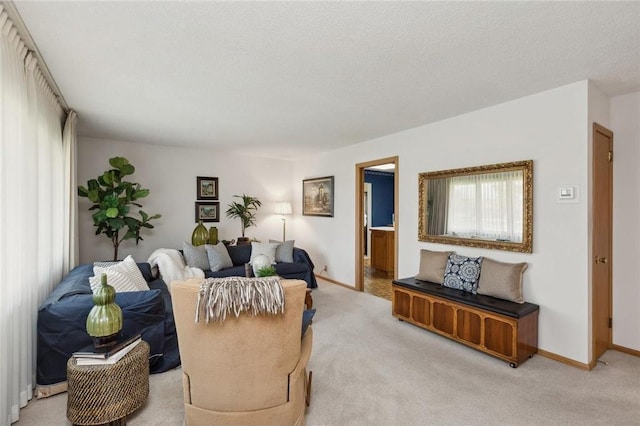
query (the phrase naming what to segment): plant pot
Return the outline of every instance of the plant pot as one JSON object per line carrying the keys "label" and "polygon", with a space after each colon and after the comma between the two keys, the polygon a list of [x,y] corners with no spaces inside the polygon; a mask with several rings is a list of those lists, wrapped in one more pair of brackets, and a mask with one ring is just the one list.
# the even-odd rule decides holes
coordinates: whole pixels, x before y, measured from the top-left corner
{"label": "plant pot", "polygon": [[251,242],[250,238],[246,237],[238,237],[237,240],[236,244],[239,245],[249,245]]}

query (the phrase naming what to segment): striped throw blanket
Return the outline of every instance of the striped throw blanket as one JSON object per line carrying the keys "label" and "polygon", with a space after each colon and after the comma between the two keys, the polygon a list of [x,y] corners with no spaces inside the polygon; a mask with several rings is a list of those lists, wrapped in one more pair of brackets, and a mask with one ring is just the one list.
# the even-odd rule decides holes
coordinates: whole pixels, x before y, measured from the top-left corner
{"label": "striped throw blanket", "polygon": [[206,278],[201,285],[198,296],[195,315],[195,322],[198,323],[202,317],[206,323],[224,321],[228,314],[233,314],[237,317],[243,312],[249,312],[254,315],[267,314],[275,315],[284,313],[284,293],[279,277],[248,278],[242,277],[228,277],[224,278]]}

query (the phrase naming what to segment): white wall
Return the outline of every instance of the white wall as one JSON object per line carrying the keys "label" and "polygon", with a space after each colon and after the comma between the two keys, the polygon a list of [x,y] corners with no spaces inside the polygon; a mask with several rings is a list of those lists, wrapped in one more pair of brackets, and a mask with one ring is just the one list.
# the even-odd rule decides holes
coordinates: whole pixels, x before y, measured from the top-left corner
{"label": "white wall", "polygon": [[613,260],[613,344],[640,351],[640,280],[637,267],[640,257],[640,91],[611,99],[611,129],[614,133],[614,165]]}
{"label": "white wall", "polygon": [[[135,174],[128,177],[130,181],[138,182],[145,188],[150,189],[150,195],[141,201],[145,213],[162,213],[162,218],[153,222],[155,229],[142,231],[143,241],[136,247],[134,240],[127,240],[120,246],[119,259],[131,253],[137,261],[145,261],[156,248],[182,248],[182,241],[191,241],[191,235],[195,226],[196,176],[218,177],[220,209],[224,212],[235,194],[245,193],[259,198],[264,203],[257,213],[257,226],[248,229],[245,235],[263,240],[282,238],[282,222],[280,217],[272,214],[275,201],[291,199],[292,162],[288,161],[231,155],[212,150],[198,150],[98,139],[80,138],[78,145],[78,184],[86,185],[87,180],[94,178],[110,168],[108,159],[117,156],[125,156],[136,168]],[[95,236],[89,209],[91,203],[85,198],[79,198],[80,263],[112,259],[113,249],[111,243],[103,234]],[[240,236],[240,220],[228,219],[223,213],[219,223],[204,223],[208,227],[217,225],[220,239],[233,239]]]}
{"label": "white wall", "polygon": [[[508,262],[526,261],[530,265],[525,274],[524,291],[526,300],[540,305],[539,348],[584,363],[589,362],[588,273],[588,155],[588,82],[584,81],[342,149],[295,164],[294,177],[299,183],[303,178],[335,175],[336,198],[334,218],[297,216],[295,223],[294,235],[301,245],[308,248],[318,270],[326,263],[329,277],[348,284],[354,284],[355,226],[355,163],[399,155],[400,207],[396,215],[399,244],[398,277],[414,276],[418,269],[420,248],[439,250],[450,249],[466,255],[481,255]],[[521,160],[534,159],[534,252],[530,254],[423,243],[417,241],[417,174],[422,172]],[[556,203],[556,187],[565,184],[578,185],[581,202],[573,204]],[[301,199],[301,188],[294,188],[294,199]]]}

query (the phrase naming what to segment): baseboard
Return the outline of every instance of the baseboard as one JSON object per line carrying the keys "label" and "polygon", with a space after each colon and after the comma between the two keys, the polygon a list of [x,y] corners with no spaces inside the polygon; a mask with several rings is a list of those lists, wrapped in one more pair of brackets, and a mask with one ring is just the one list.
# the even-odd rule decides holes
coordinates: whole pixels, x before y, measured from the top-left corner
{"label": "baseboard", "polygon": [[67,381],[63,381],[65,382],[60,382],[55,384],[47,385],[37,385],[35,393],[36,399],[46,398],[67,391]]}
{"label": "baseboard", "polygon": [[336,280],[320,275],[316,274],[315,275],[317,279],[321,279],[330,283],[344,287],[351,290],[358,291],[352,286],[348,285]]}
{"label": "baseboard", "polygon": [[562,356],[557,354],[540,349],[538,349],[537,354],[538,355],[560,362],[570,366],[578,368],[586,371],[590,371],[595,365],[581,363],[577,361]]}
{"label": "baseboard", "polygon": [[640,357],[640,351],[633,349],[613,344],[612,343],[611,348],[611,349],[624,353],[628,354],[633,356]]}

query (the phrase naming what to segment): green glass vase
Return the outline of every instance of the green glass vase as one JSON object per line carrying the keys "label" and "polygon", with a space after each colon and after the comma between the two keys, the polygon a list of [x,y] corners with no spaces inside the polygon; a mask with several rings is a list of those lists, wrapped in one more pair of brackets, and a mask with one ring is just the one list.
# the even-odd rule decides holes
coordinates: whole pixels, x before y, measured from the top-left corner
{"label": "green glass vase", "polygon": [[94,306],[89,313],[86,323],[86,328],[88,333],[94,340],[94,344],[97,349],[109,347],[116,343],[121,329],[123,325],[122,309],[114,302],[116,293],[115,288],[107,283],[107,275],[102,273],[101,280],[101,286],[95,291],[93,296]]}
{"label": "green glass vase", "polygon": [[213,226],[209,229],[209,239],[208,243],[212,245],[216,245],[218,242],[218,232],[217,227]]}
{"label": "green glass vase", "polygon": [[197,246],[203,245],[207,243],[209,239],[209,232],[200,220],[199,223],[194,230],[192,234],[192,245]]}

